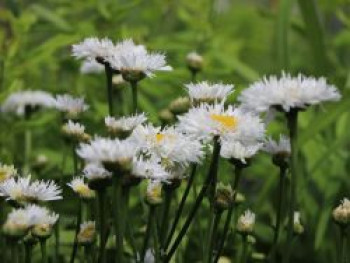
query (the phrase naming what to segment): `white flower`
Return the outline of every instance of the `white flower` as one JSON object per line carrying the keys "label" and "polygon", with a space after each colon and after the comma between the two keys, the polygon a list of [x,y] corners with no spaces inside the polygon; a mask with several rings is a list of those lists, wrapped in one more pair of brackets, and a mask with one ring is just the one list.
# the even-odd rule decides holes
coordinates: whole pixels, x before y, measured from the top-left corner
{"label": "white flower", "polygon": [[73,191],[78,194],[81,198],[88,199],[92,198],[95,196],[95,192],[89,188],[89,186],[84,182],[83,178],[79,177],[74,177],[72,181],[69,183],[67,185],[72,188]]}
{"label": "white flower", "polygon": [[340,205],[334,209],[332,214],[335,221],[340,224],[345,225],[349,224],[350,222],[350,200],[346,198],[345,197],[342,201],[341,199]]}
{"label": "white flower", "polygon": [[283,153],[284,154],[290,155],[291,151],[290,139],[287,137],[283,135],[280,135],[279,141],[274,141],[273,139],[269,138],[266,141],[264,145],[263,150],[269,153],[274,155]]}
{"label": "white flower", "polygon": [[151,205],[157,205],[161,203],[162,201],[162,185],[160,181],[150,180],[148,183],[146,191],[146,201]]}
{"label": "white flower", "polygon": [[20,202],[27,202],[46,201],[57,200],[62,199],[61,193],[61,189],[52,181],[42,181],[36,180],[30,183],[30,176],[24,178],[11,178],[7,180],[0,184],[0,196],[4,196],[8,200],[14,200]]}
{"label": "white flower", "polygon": [[54,99],[49,93],[42,91],[38,90],[34,91],[30,90],[22,91],[13,93],[6,99],[1,108],[2,112],[11,112],[15,113],[20,116],[24,115],[28,106],[32,110],[40,107],[45,108],[49,108],[54,106]]}
{"label": "white flower", "polygon": [[80,230],[77,236],[79,243],[87,244],[91,244],[95,239],[96,235],[96,226],[95,221],[89,221],[82,223],[80,226]]}
{"label": "white flower", "polygon": [[178,128],[198,139],[209,140],[215,136],[220,136],[222,139],[228,135],[230,140],[237,140],[246,143],[255,143],[255,142],[263,139],[265,130],[265,126],[264,125],[258,116],[243,110],[240,108],[235,108],[230,105],[225,109],[224,102],[213,104],[215,105],[202,104],[197,107],[189,109],[189,112],[182,116],[178,116],[179,122]]}
{"label": "white flower", "polygon": [[60,95],[56,96],[55,103],[55,105],[56,109],[66,114],[70,117],[76,117],[81,113],[87,110],[90,107],[84,102],[84,98],[75,98],[67,94],[63,94],[65,95]]}
{"label": "white flower", "polygon": [[169,172],[165,170],[159,162],[159,161],[153,158],[151,159],[145,160],[144,158],[134,159],[133,164],[132,170],[131,172],[133,176],[159,181],[166,182],[171,176]]}
{"label": "white flower", "polygon": [[149,154],[161,159],[163,163],[169,163],[169,165],[179,164],[185,166],[191,163],[199,163],[204,154],[202,149],[203,147],[201,143],[196,139],[184,134],[175,128],[173,127],[169,127],[162,129],[159,127],[155,127],[151,125],[139,125],[133,132],[131,136],[131,140],[135,141],[144,153]]}
{"label": "white flower", "polygon": [[246,210],[243,215],[240,216],[238,220],[237,226],[237,230],[242,233],[251,233],[253,230],[255,223],[255,214],[249,210]]}
{"label": "white flower", "polygon": [[73,56],[79,59],[87,59],[91,60],[100,59],[104,60],[108,57],[112,55],[115,49],[115,47],[113,43],[110,39],[107,38],[99,39],[95,37],[91,37],[85,39],[81,42],[72,46],[72,56]]}
{"label": "white flower", "polygon": [[220,101],[224,99],[232,93],[233,91],[234,86],[230,84],[221,84],[223,83],[212,84],[205,81],[202,82],[186,84],[185,86],[188,92],[189,96],[192,101],[199,102],[211,102]]}
{"label": "white flower", "polygon": [[83,62],[80,68],[80,73],[85,74],[93,74],[100,73],[104,71],[104,66],[94,60],[86,59],[88,60],[83,61]]}
{"label": "white flower", "polygon": [[226,139],[222,140],[221,145],[222,145],[220,153],[223,158],[240,160],[242,163],[246,163],[246,159],[248,159],[254,156],[261,148],[263,144],[261,143],[252,144],[248,144],[246,145],[238,141],[231,141],[226,138]]}
{"label": "white flower", "polygon": [[8,179],[17,175],[17,170],[13,165],[9,165],[3,164],[0,163],[0,183],[1,183]]}
{"label": "white flower", "polygon": [[122,117],[118,119],[108,116],[105,119],[105,124],[110,132],[118,134],[118,133],[129,134],[139,125],[145,122],[147,119],[144,113],[140,114],[130,116]]}
{"label": "white flower", "polygon": [[122,140],[97,137],[95,137],[89,144],[81,143],[77,151],[78,155],[82,158],[89,162],[97,162],[105,164],[117,164],[123,166],[131,164],[132,160],[137,153],[138,149],[136,144],[130,140]]}
{"label": "white flower", "polygon": [[52,226],[53,225],[56,223],[59,217],[59,215],[47,209],[48,208],[38,206],[38,205],[33,204],[25,207],[25,211],[32,216],[32,222],[31,220],[32,225],[43,225],[43,224]]}
{"label": "white flower", "polygon": [[112,68],[123,73],[130,72],[141,72],[147,76],[152,77],[154,71],[165,71],[172,70],[171,66],[166,65],[165,55],[158,53],[151,53],[147,52],[145,48],[136,45],[130,40],[127,41],[129,42],[125,42],[116,47],[117,51],[113,56],[107,58],[107,62],[109,62]]}
{"label": "white flower", "polygon": [[304,228],[302,224],[301,223],[300,216],[300,212],[296,211],[295,211],[293,215],[293,229],[296,234],[300,234],[304,232]]}
{"label": "white flower", "polygon": [[83,171],[83,173],[84,177],[88,179],[89,181],[91,180],[111,178],[112,174],[104,168],[101,164],[97,163],[90,163],[86,165]]}
{"label": "white flower", "polygon": [[341,96],[335,86],[327,84],[326,79],[322,78],[317,79],[312,77],[307,77],[301,74],[296,77],[293,77],[288,74],[282,73],[282,77],[271,76],[260,81],[254,83],[247,89],[243,90],[239,98],[245,108],[259,112],[267,111],[272,107],[282,108],[285,112],[289,112],[292,108],[304,108],[310,105],[318,104],[325,101],[335,101],[340,100]]}
{"label": "white flower", "polygon": [[74,121],[69,120],[68,122],[64,124],[62,129],[63,131],[66,135],[79,137],[83,135],[84,135],[85,130],[85,126],[81,124],[77,123],[72,122]]}

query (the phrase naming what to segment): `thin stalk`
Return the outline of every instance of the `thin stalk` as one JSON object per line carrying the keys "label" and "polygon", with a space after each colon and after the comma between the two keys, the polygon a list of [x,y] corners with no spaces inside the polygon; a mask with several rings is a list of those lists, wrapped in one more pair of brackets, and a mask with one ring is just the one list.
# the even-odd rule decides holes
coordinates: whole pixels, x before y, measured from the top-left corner
{"label": "thin stalk", "polygon": [[76,255],[77,255],[78,245],[78,241],[77,237],[80,229],[80,225],[82,220],[82,202],[80,198],[79,201],[77,213],[76,218],[77,218],[75,232],[74,240],[73,244],[73,248],[70,260],[70,263],[74,263]]}
{"label": "thin stalk", "polygon": [[167,249],[170,244],[171,241],[176,229],[177,225],[179,221],[188,196],[192,185],[193,183],[197,168],[197,164],[194,164],[193,163],[191,172],[186,188],[182,197],[180,203],[170,230],[169,233],[169,234],[165,243],[164,249]]}
{"label": "thin stalk", "polygon": [[346,228],[344,227],[340,227],[341,246],[341,254],[340,252],[341,259],[340,263],[347,263],[347,250],[348,252],[347,245],[347,241]]}
{"label": "thin stalk", "polygon": [[113,212],[114,217],[113,222],[114,224],[116,248],[116,262],[121,263],[123,262],[123,244],[124,222],[123,224],[125,214],[123,212],[124,209],[122,203],[123,198],[122,189],[121,175],[119,174],[114,174],[113,177],[113,206],[115,210],[114,214]]}
{"label": "thin stalk", "polygon": [[47,259],[46,242],[46,240],[40,240],[41,253],[42,257],[41,263],[46,263],[48,262]]}
{"label": "thin stalk", "polygon": [[155,263],[160,263],[161,261],[160,246],[158,236],[159,238],[158,229],[156,225],[156,221],[157,219],[154,212],[153,214],[153,218],[152,220],[154,221],[152,229],[153,234],[154,248],[155,259]]}
{"label": "thin stalk", "polygon": [[183,226],[169,251],[165,257],[163,262],[169,262],[172,257],[180,244],[183,238],[190,226],[194,217],[200,206],[207,192],[212,181],[216,176],[218,168],[219,155],[220,151],[221,148],[219,143],[218,138],[214,138],[214,147],[212,156],[212,160],[210,166],[207,176],[203,185],[196,201],[188,216],[187,217],[185,222]]}
{"label": "thin stalk", "polygon": [[106,77],[107,95],[108,105],[109,115],[112,116],[113,116],[113,91],[112,80],[113,74],[112,69],[109,64],[105,64],[105,73]]}
{"label": "thin stalk", "polygon": [[133,108],[132,109],[132,113],[136,113],[138,109],[138,83],[137,81],[134,81],[130,82],[130,83],[132,91],[132,104]]}
{"label": "thin stalk", "polygon": [[165,246],[167,235],[169,228],[169,214],[171,203],[172,198],[174,191],[174,189],[170,188],[165,190],[165,196],[163,206],[163,211],[161,224],[160,229],[160,244],[163,249]]}
{"label": "thin stalk", "polygon": [[31,258],[32,260],[32,247],[34,247],[30,244],[25,244],[25,263],[30,263],[32,262]]}
{"label": "thin stalk", "polygon": [[105,193],[106,195],[105,189],[103,189],[98,191],[98,199],[99,205],[98,203],[99,213],[99,223],[100,239],[100,243],[98,261],[100,263],[105,263],[106,261],[106,250],[105,252],[106,239],[107,235],[106,234],[106,219],[105,209],[106,211],[105,204],[106,200],[105,199]]}
{"label": "thin stalk", "polygon": [[247,235],[242,235],[242,243],[243,247],[242,250],[241,261],[239,262],[244,263],[248,262],[247,261],[248,255],[248,244]]}
{"label": "thin stalk", "polygon": [[298,140],[297,133],[298,109],[291,109],[289,113],[287,113],[287,117],[290,136],[291,148],[291,163],[290,168],[291,172],[290,187],[290,203],[288,213],[287,239],[287,246],[284,260],[282,261],[285,263],[290,263],[290,256],[292,251],[293,231],[294,213],[296,205],[296,200],[297,178],[298,152],[297,146]]}
{"label": "thin stalk", "polygon": [[127,239],[128,237],[132,250],[135,263],[136,262],[138,262],[138,254],[135,241],[134,236],[132,229],[132,227],[130,223],[129,223],[127,224],[126,225],[126,231]]}
{"label": "thin stalk", "polygon": [[153,224],[155,224],[155,220],[153,220],[154,215],[155,211],[155,206],[151,205],[149,208],[149,212],[148,216],[147,227],[144,240],[142,249],[141,254],[141,262],[144,262],[145,254],[146,256],[147,249],[149,245],[149,241],[152,233]]}
{"label": "thin stalk", "polygon": [[233,200],[234,200],[227,212],[226,219],[224,225],[223,233],[222,236],[221,240],[217,249],[217,253],[214,260],[215,263],[219,260],[221,254],[227,237],[232,219],[231,220],[234,209],[235,201],[237,195],[237,191],[242,172],[243,168],[243,167],[239,165],[235,165],[235,172],[234,181],[231,187],[232,187],[233,193]]}
{"label": "thin stalk", "polygon": [[24,159],[24,163],[23,170],[24,174],[29,174],[31,169],[30,164],[31,153],[32,147],[32,135],[31,131],[27,126],[24,134],[25,138],[24,137],[25,142]]}
{"label": "thin stalk", "polygon": [[18,244],[16,240],[9,240],[10,247],[10,251],[11,261],[14,263],[18,263]]}
{"label": "thin stalk", "polygon": [[85,246],[84,248],[84,252],[85,262],[88,263],[93,263],[93,257],[92,253],[93,249],[92,246]]}
{"label": "thin stalk", "polygon": [[284,200],[286,178],[286,174],[287,168],[285,167],[280,167],[279,184],[279,190],[278,201],[276,215],[276,224],[274,230],[274,235],[273,242],[271,250],[271,256],[272,261],[274,261],[276,257],[278,240],[279,239],[280,227],[281,229],[282,216]]}
{"label": "thin stalk", "polygon": [[55,246],[55,255],[54,262],[59,262],[60,252],[59,253],[60,236],[60,226],[59,221],[57,221],[54,227]]}
{"label": "thin stalk", "polygon": [[207,255],[206,261],[207,263],[211,263],[212,262],[213,254],[213,250],[215,243],[217,235],[218,226],[221,218],[222,212],[220,211],[221,212],[214,213],[214,217],[211,224],[210,228],[209,237],[208,235],[209,241],[209,245],[207,251],[208,254]]}

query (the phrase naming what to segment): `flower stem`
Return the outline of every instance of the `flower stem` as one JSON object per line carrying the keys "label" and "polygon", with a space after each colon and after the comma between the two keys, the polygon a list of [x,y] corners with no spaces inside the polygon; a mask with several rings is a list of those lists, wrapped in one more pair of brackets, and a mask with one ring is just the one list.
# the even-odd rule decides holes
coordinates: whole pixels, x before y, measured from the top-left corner
{"label": "flower stem", "polygon": [[25,132],[24,137],[25,143],[24,156],[24,160],[23,173],[25,174],[29,174],[30,172],[31,167],[30,166],[30,162],[32,146],[32,135],[31,131],[27,126]]}
{"label": "flower stem", "polygon": [[40,240],[40,244],[42,257],[42,261],[40,262],[45,263],[49,262],[47,260],[46,242],[46,240]]}
{"label": "flower stem", "polygon": [[245,234],[243,235],[242,236],[242,243],[243,247],[242,250],[241,261],[239,262],[244,263],[248,262],[247,261],[248,255],[248,242],[247,238],[248,239],[246,234]]}
{"label": "flower stem", "polygon": [[219,156],[221,147],[219,143],[218,138],[214,138],[214,147],[210,167],[207,176],[203,185],[200,191],[197,199],[194,205],[186,219],[186,220],[183,226],[169,251],[165,257],[163,262],[169,262],[190,226],[194,217],[200,206],[214,178],[216,178],[218,167]]}
{"label": "flower stem", "polygon": [[231,220],[234,209],[235,200],[237,195],[237,191],[242,172],[243,168],[243,167],[239,165],[235,165],[235,172],[234,181],[232,185],[233,195],[233,200],[234,200],[227,212],[226,219],[224,225],[223,233],[222,236],[221,241],[218,247],[216,257],[215,255],[214,263],[218,262],[219,259],[223,249],[228,233],[230,228]]}
{"label": "flower stem", "polygon": [[208,237],[209,243],[208,241],[207,257],[205,262],[210,263],[212,262],[213,252],[213,250],[215,243],[217,235],[217,231],[219,223],[221,218],[222,213],[221,211],[219,212],[214,213],[214,217],[211,221],[210,227],[210,231]]}
{"label": "flower stem", "polygon": [[123,213],[124,208],[123,210],[122,202],[123,198],[122,191],[122,186],[121,175],[119,174],[114,174],[113,177],[113,206],[115,210],[113,214],[114,216],[113,220],[115,233],[116,251],[116,262],[121,263],[123,262],[123,238],[124,228],[123,230],[124,225],[124,221],[125,213]]}
{"label": "flower stem", "polygon": [[153,222],[154,220],[152,230],[153,234],[154,248],[155,259],[155,263],[160,263],[161,261],[160,246],[158,238],[159,236],[158,231],[156,219],[157,221],[157,219],[155,215],[155,212],[153,212],[152,218]]}
{"label": "flower stem", "polygon": [[341,247],[341,252],[340,254],[341,258],[340,262],[343,263],[347,263],[347,250],[348,252],[347,245],[347,238],[346,227],[341,226],[340,229]]}
{"label": "flower stem", "polygon": [[106,261],[105,244],[106,246],[106,224],[105,205],[105,201],[106,203],[105,196],[106,192],[104,191],[107,189],[100,189],[102,190],[98,190],[98,199],[99,205],[98,203],[99,209],[99,221],[100,241],[99,253],[98,262],[101,263],[105,263]]}
{"label": "flower stem", "polygon": [[138,107],[138,88],[137,86],[138,82],[136,81],[132,81],[131,83],[130,81],[132,92],[132,104],[133,108],[132,109],[132,113],[137,113]]}
{"label": "flower stem", "polygon": [[160,231],[160,244],[163,249],[164,249],[166,240],[169,227],[169,211],[170,211],[172,196],[173,198],[174,189],[170,188],[167,188],[165,191],[165,196],[163,206],[163,211],[161,224]]}
{"label": "flower stem", "polygon": [[30,244],[25,244],[25,263],[30,263],[32,262],[31,258],[32,260],[32,245]]}
{"label": "flower stem", "polygon": [[170,244],[171,241],[176,229],[177,225],[179,221],[188,196],[192,185],[193,183],[197,168],[197,165],[193,163],[191,172],[186,188],[182,197],[178,208],[168,236],[164,246],[165,247],[162,248],[167,249]]}
{"label": "flower stem", "polygon": [[112,80],[113,74],[112,69],[109,64],[105,64],[105,73],[106,77],[107,95],[108,105],[109,115],[112,116],[113,116],[113,91]]}
{"label": "flower stem", "polygon": [[289,113],[287,113],[287,118],[290,136],[291,144],[291,169],[290,198],[290,202],[288,214],[287,238],[287,247],[285,257],[283,263],[290,263],[290,257],[292,249],[293,234],[293,230],[294,214],[296,203],[297,176],[298,155],[297,142],[298,136],[297,138],[297,133],[298,109],[291,109]]}
{"label": "flower stem", "polygon": [[77,237],[79,232],[80,226],[82,219],[82,202],[80,198],[79,201],[77,213],[76,217],[77,219],[75,233],[74,239],[73,248],[70,260],[70,263],[74,263],[77,252],[78,246],[78,241]]}
{"label": "flower stem", "polygon": [[10,256],[11,256],[10,260],[14,263],[18,263],[18,244],[17,240],[9,240],[10,248]]}
{"label": "flower stem", "polygon": [[152,231],[153,225],[155,222],[155,220],[153,220],[154,215],[153,215],[155,212],[155,206],[151,205],[150,207],[149,205],[149,212],[148,216],[147,227],[143,244],[141,256],[141,262],[144,262],[145,257],[147,250],[149,241]]}

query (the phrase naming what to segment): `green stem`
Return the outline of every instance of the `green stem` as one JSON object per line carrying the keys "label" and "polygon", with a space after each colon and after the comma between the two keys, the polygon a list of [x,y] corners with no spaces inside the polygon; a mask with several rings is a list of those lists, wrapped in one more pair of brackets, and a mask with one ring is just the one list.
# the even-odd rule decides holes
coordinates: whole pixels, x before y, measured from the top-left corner
{"label": "green stem", "polygon": [[151,220],[155,221],[153,223],[152,231],[153,233],[154,247],[155,263],[160,263],[161,261],[160,246],[158,236],[159,238],[158,229],[156,223],[157,218],[156,217],[155,212],[153,212],[153,219]]}
{"label": "green stem", "polygon": [[169,251],[165,257],[163,262],[169,262],[180,244],[183,238],[190,226],[196,213],[198,210],[213,180],[216,176],[218,170],[219,156],[221,147],[219,143],[218,138],[214,137],[214,145],[211,164],[205,181],[203,185],[196,201],[194,205],[186,219],[186,220],[183,226]]}
{"label": "green stem", "polygon": [[9,240],[10,248],[10,250],[11,262],[16,263],[18,263],[18,244],[16,240]]}
{"label": "green stem", "polygon": [[85,262],[88,263],[93,263],[94,261],[93,262],[93,257],[92,253],[93,249],[92,245],[88,245],[90,246],[85,246],[84,248],[84,252]]}
{"label": "green stem", "polygon": [[155,222],[155,220],[153,220],[154,215],[155,211],[155,206],[151,205],[149,208],[149,212],[148,216],[147,227],[143,244],[141,255],[141,262],[145,262],[144,261],[148,246],[149,246],[149,241],[152,231],[153,225]]}
{"label": "green stem", "polygon": [[242,250],[241,263],[245,263],[247,262],[248,254],[248,244],[247,235],[245,234],[243,235],[242,236],[242,243],[243,247]]}
{"label": "green stem", "polygon": [[221,211],[214,214],[214,217],[210,225],[210,230],[208,238],[209,242],[208,241],[207,257],[205,262],[210,263],[212,262],[213,254],[213,250],[215,243],[217,235],[217,231],[219,223],[221,218],[222,213]]}
{"label": "green stem", "polygon": [[45,263],[49,262],[47,260],[46,242],[46,240],[40,240],[40,244],[42,257],[42,261],[40,262]]}
{"label": "green stem", "polygon": [[122,186],[121,175],[119,174],[114,174],[113,177],[113,206],[115,210],[113,214],[114,215],[113,224],[114,222],[116,249],[116,260],[118,263],[122,263],[123,261],[123,241],[124,225],[125,215],[123,212],[125,206],[122,205],[123,196],[122,193]]}
{"label": "green stem", "polygon": [[32,245],[30,244],[25,244],[25,263],[30,263],[32,262],[31,258],[32,260]]}
{"label": "green stem", "polygon": [[341,252],[340,254],[341,258],[340,262],[343,263],[347,263],[347,250],[348,252],[347,245],[347,239],[346,228],[344,227],[340,227],[341,246]]}
{"label": "green stem", "polygon": [[105,263],[106,261],[106,255],[105,246],[107,241],[106,238],[106,218],[105,209],[106,211],[105,204],[106,200],[105,199],[106,189],[101,189],[103,190],[98,190],[98,194],[99,210],[99,221],[100,241],[99,253],[98,262],[101,263]]}
{"label": "green stem", "polygon": [[57,221],[54,227],[55,244],[55,255],[54,262],[59,262],[60,252],[59,253],[60,237],[60,223],[61,222]]}
{"label": "green stem", "polygon": [[291,109],[289,113],[287,113],[288,127],[289,127],[291,146],[291,164],[290,171],[291,169],[290,190],[290,203],[288,213],[287,239],[287,246],[284,261],[284,263],[290,263],[290,256],[292,251],[294,220],[294,213],[296,205],[296,200],[297,178],[298,152],[297,145],[298,141],[297,133],[298,109]]}
{"label": "green stem", "polygon": [[31,169],[30,164],[31,153],[32,147],[32,135],[31,131],[27,126],[24,134],[25,138],[24,137],[25,141],[24,160],[24,164],[23,169],[24,174],[29,174]]}
{"label": "green stem", "polygon": [[164,249],[168,248],[168,246],[169,246],[176,229],[177,225],[179,221],[188,196],[192,185],[194,181],[194,179],[196,172],[197,168],[197,164],[194,164],[193,163],[191,172],[186,188],[182,197],[178,208],[170,231],[169,230],[169,234],[165,243]]}
{"label": "green stem", "polygon": [[132,81],[131,83],[130,81],[132,92],[132,103],[133,107],[132,109],[132,113],[137,113],[138,107],[138,88],[137,86],[138,82],[136,81]]}
{"label": "green stem", "polygon": [[70,260],[70,263],[74,263],[77,252],[78,246],[78,239],[77,237],[80,229],[80,225],[82,220],[82,202],[80,198],[79,201],[77,213],[76,218],[77,218],[76,225],[74,240],[73,244],[73,248]]}
{"label": "green stem", "polygon": [[108,105],[109,115],[112,116],[113,116],[113,86],[112,82],[113,74],[112,69],[109,64],[105,64],[105,73],[106,77],[107,95]]}
{"label": "green stem", "polygon": [[214,261],[216,263],[219,259],[223,249],[230,227],[232,215],[234,210],[235,200],[237,195],[237,191],[242,172],[243,168],[243,167],[239,165],[235,165],[235,172],[234,181],[231,187],[232,187],[233,193],[233,200],[234,200],[227,212],[226,219],[224,225],[223,233],[222,236],[221,240],[217,249],[217,252]]}
{"label": "green stem", "polygon": [[169,188],[165,190],[165,196],[163,205],[163,209],[162,220],[160,230],[160,239],[161,247],[164,248],[165,246],[167,235],[169,227],[169,214],[171,203],[172,197],[175,189]]}

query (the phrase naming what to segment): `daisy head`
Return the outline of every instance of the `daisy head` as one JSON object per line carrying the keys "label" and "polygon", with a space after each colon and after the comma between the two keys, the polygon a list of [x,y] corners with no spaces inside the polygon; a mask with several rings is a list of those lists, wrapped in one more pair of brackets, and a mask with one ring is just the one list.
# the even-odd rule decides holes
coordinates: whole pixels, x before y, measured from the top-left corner
{"label": "daisy head", "polygon": [[203,65],[203,57],[196,52],[194,51],[187,54],[186,59],[187,65],[191,72],[196,73],[202,69]]}
{"label": "daisy head", "polygon": [[101,63],[104,63],[107,58],[113,55],[114,51],[115,51],[115,47],[113,43],[110,39],[106,38],[101,39],[94,37],[90,37],[85,39],[81,42],[72,46],[72,56],[78,59],[96,60],[97,61]]}
{"label": "daisy head", "polygon": [[252,232],[255,224],[255,214],[249,210],[247,210],[239,217],[237,225],[237,231],[238,231],[242,234],[248,234]]}
{"label": "daisy head", "polygon": [[301,74],[293,78],[290,74],[282,73],[281,77],[274,76],[266,77],[261,80],[254,83],[248,88],[243,91],[238,99],[246,108],[259,112],[263,112],[267,111],[271,108],[274,108],[288,112],[293,109],[303,109],[308,106],[318,104],[327,101],[336,101],[340,99],[341,95],[335,86],[328,84],[325,78],[320,78],[308,77]]}
{"label": "daisy head", "polygon": [[346,198],[345,197],[342,201],[341,199],[340,205],[335,208],[332,213],[334,221],[338,224],[342,226],[347,226],[350,222],[350,200]]}
{"label": "daisy head", "polygon": [[24,208],[20,208],[18,209],[14,209],[9,213],[5,222],[3,226],[3,232],[5,235],[13,237],[18,238],[24,237],[28,232],[30,228],[33,224],[33,214],[29,214]]}
{"label": "daisy head", "polygon": [[24,91],[21,91],[10,94],[2,105],[1,110],[4,112],[9,112],[14,113],[20,116],[30,117],[31,114],[41,108],[50,108],[54,106],[54,99],[51,94],[43,91],[38,90],[34,91],[32,90],[28,90]]}
{"label": "daisy head", "polygon": [[214,137],[219,137],[222,139],[227,136],[229,136],[231,140],[237,140],[243,142],[254,142],[263,139],[265,130],[265,126],[259,117],[256,115],[239,108],[235,108],[230,105],[226,108],[224,106],[224,102],[220,103],[215,103],[214,105],[202,104],[194,108],[190,109],[188,113],[178,117],[179,121],[179,129],[186,133],[191,135],[195,138],[198,138],[207,141],[211,140]]}
{"label": "daisy head", "polygon": [[93,244],[96,238],[96,226],[95,221],[88,221],[86,222],[85,222],[80,225],[80,229],[78,234],[77,237],[79,243],[83,245],[88,245]]}
{"label": "daisy head", "polygon": [[219,102],[226,99],[230,94],[232,94],[234,86],[230,84],[225,84],[219,83],[215,84],[209,83],[206,81],[202,81],[204,82],[186,84],[185,86],[189,96],[192,102],[196,105],[200,104],[201,103],[210,103]]}
{"label": "daisy head", "polygon": [[17,170],[13,165],[9,165],[3,164],[0,163],[0,183],[4,182],[5,181],[10,178],[15,177],[17,174]]}
{"label": "daisy head", "polygon": [[85,126],[76,122],[74,122],[70,120],[67,120],[69,121],[62,126],[62,131],[65,136],[67,136],[67,138],[71,139],[74,141],[84,141],[89,139],[89,135],[85,133]]}
{"label": "daisy head", "polygon": [[112,173],[108,171],[99,163],[88,163],[85,167],[83,171],[83,175],[88,181],[88,187],[91,189],[95,190],[99,190],[111,185],[111,181]]}
{"label": "daisy head", "polygon": [[76,98],[66,94],[63,95],[57,95],[55,101],[55,105],[56,109],[64,113],[67,119],[74,119],[78,118],[80,114],[86,111],[89,107],[84,101],[84,98]]}
{"label": "daisy head", "polygon": [[84,61],[83,62],[80,68],[80,73],[83,74],[96,74],[100,73],[104,71],[104,66],[99,63],[95,60],[92,60],[88,59]]}
{"label": "daisy head", "polygon": [[41,239],[46,239],[51,236],[53,228],[53,227],[56,223],[59,217],[59,215],[51,211],[44,207],[42,207],[35,205],[30,205],[25,208],[25,209],[27,213],[33,215],[32,218],[32,225],[31,232],[33,236],[38,238]]}
{"label": "daisy head", "polygon": [[169,172],[165,170],[165,168],[161,165],[159,160],[155,159],[156,158],[146,159],[142,157],[139,158],[134,160],[132,169],[131,174],[136,177],[148,179],[155,181],[166,182],[171,178],[171,176]]}
{"label": "daisy head", "polygon": [[107,116],[105,119],[105,124],[110,134],[114,135],[121,139],[128,137],[136,127],[145,122],[147,119],[144,113],[140,114],[123,117],[117,119],[113,117]]}
{"label": "daisy head", "polygon": [[80,198],[85,199],[91,199],[95,197],[95,191],[91,190],[88,185],[84,182],[83,178],[79,177],[75,177],[71,182],[67,184],[75,193],[79,195]]}
{"label": "daisy head", "polygon": [[283,166],[287,167],[288,166],[289,158],[291,153],[291,149],[290,140],[289,138],[283,135],[280,135],[279,141],[274,141],[273,139],[269,138],[268,138],[264,144],[263,149],[265,151],[269,153],[273,156],[273,163],[278,166]]}
{"label": "daisy head", "polygon": [[170,169],[177,164],[184,166],[186,166],[191,163],[199,163],[203,157],[204,153],[202,149],[203,147],[200,141],[181,132],[177,129],[173,127],[167,127],[162,129],[161,127],[155,127],[152,125],[140,125],[133,132],[130,139],[134,141],[141,149],[141,151],[147,155],[153,156],[161,160],[162,164]]}
{"label": "daisy head", "polygon": [[299,235],[303,233],[304,232],[304,228],[302,224],[301,223],[300,216],[300,212],[296,211],[294,212],[293,221],[293,230],[295,234],[299,234]]}
{"label": "daisy head", "polygon": [[154,206],[158,205],[162,203],[162,183],[158,181],[150,180],[148,183],[146,191],[146,196],[145,198],[148,205]]}
{"label": "daisy head", "polygon": [[244,166],[248,165],[247,160],[249,160],[260,150],[263,145],[262,143],[249,144],[245,144],[241,142],[235,140],[231,140],[227,137],[221,141],[221,150],[220,155],[224,158],[229,159],[233,164],[238,165]]}
{"label": "daisy head", "polygon": [[165,71],[172,70],[172,68],[166,64],[165,55],[158,53],[151,53],[146,50],[143,46],[139,46],[135,45],[133,41],[129,40],[117,46],[117,52],[111,57],[107,59],[109,63],[113,69],[121,73],[124,79],[129,82],[136,82],[146,77],[152,77],[155,71]]}

